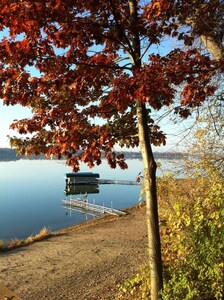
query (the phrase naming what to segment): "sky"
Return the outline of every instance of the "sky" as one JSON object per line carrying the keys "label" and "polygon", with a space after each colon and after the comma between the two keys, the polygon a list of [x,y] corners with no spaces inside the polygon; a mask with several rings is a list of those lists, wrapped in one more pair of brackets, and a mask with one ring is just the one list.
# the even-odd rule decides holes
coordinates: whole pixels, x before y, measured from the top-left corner
{"label": "sky", "polygon": [[[3,101],[0,100],[0,148],[10,148],[9,138],[6,136],[21,136],[17,132],[9,128],[10,124],[16,119],[21,119],[30,117],[31,113],[29,109],[20,105],[10,106],[3,105]],[[183,143],[177,145],[181,138],[183,138],[183,132],[186,132],[187,123],[179,124],[177,125],[173,123],[168,119],[166,119],[161,126],[167,134],[167,146],[153,147],[154,151],[162,152],[165,151],[177,151],[175,152],[182,151],[184,148]],[[133,150],[135,151],[139,151],[139,147]],[[118,146],[116,150],[121,150]]]}
{"label": "sky", "polygon": [[[10,125],[15,119],[19,120],[31,116],[31,113],[29,109],[21,106],[22,105],[8,106],[3,105],[3,102],[0,98],[0,148],[10,147],[9,138],[6,136],[19,136],[16,131],[8,129]],[[176,136],[180,131],[184,132],[185,131],[184,127],[180,129],[180,125],[177,126],[171,122],[167,119],[162,122],[162,127],[161,129],[165,128],[165,132],[167,133],[167,145],[154,148],[154,151],[180,151],[184,148],[180,146],[178,148],[177,144],[181,137]],[[159,52],[163,54],[170,51],[173,47],[173,41],[164,41],[159,50],[158,48],[154,49],[155,52]],[[7,36],[7,31],[2,31],[4,32],[0,32],[0,41],[3,36]],[[133,151],[139,151],[138,148]],[[31,70],[32,73],[35,70]],[[36,73],[35,76],[39,76]],[[120,150],[119,148],[116,149]]]}
{"label": "sky", "polygon": [[9,129],[10,124],[16,119],[20,119],[28,117],[31,115],[29,109],[21,106],[19,105],[11,106],[7,106],[3,105],[3,101],[1,99],[0,102],[0,148],[10,147],[8,135],[13,136],[17,135],[16,131]]}

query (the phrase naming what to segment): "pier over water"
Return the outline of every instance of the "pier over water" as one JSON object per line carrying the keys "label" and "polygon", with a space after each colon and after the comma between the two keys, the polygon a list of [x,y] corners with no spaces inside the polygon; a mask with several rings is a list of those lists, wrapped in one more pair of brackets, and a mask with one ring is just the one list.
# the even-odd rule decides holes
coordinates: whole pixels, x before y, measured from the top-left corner
{"label": "pier over water", "polygon": [[98,184],[113,184],[128,185],[139,185],[142,183],[135,181],[123,180],[119,180],[103,179],[99,179],[98,182]]}
{"label": "pier over water", "polygon": [[120,210],[115,209],[111,207],[111,208],[96,204],[97,203],[92,203],[88,202],[88,199],[86,198],[83,200],[79,198],[69,198],[71,199],[66,199],[62,200],[63,207],[65,208],[72,209],[80,211],[84,213],[89,213],[95,215],[108,214],[115,215],[119,216],[126,215],[126,213]]}
{"label": "pier over water", "polygon": [[[99,193],[99,188],[98,190],[99,185],[113,184],[120,185],[140,185],[141,183],[137,181],[124,180],[108,179],[100,179],[99,174],[90,172],[81,172],[77,173],[65,173],[66,186],[65,191],[66,196],[70,196],[71,199],[66,199],[62,200],[62,206],[67,209],[71,210],[75,210],[83,213],[95,215],[105,214],[124,215],[125,212],[115,209],[96,204],[94,199],[94,203],[90,203],[87,198],[88,192],[93,193]],[[73,194],[77,194],[78,190],[80,193],[85,191],[85,195],[78,198],[73,198],[71,197]]]}
{"label": "pier over water", "polygon": [[110,184],[129,185],[140,185],[141,183],[137,181],[122,180],[110,179],[102,179],[98,178],[100,177],[98,173],[86,172],[80,172],[76,173],[66,173],[64,177],[65,177],[66,182],[66,186],[76,185],[80,184],[84,185],[99,184]]}

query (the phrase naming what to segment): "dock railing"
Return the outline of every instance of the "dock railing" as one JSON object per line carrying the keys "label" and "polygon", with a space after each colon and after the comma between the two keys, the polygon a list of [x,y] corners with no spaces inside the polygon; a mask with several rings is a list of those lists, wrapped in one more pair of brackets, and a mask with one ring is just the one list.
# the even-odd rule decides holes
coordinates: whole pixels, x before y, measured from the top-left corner
{"label": "dock railing", "polygon": [[103,206],[93,203],[86,202],[70,198],[72,199],[68,199],[62,200],[62,204],[68,208],[72,209],[73,208],[81,208],[87,211],[91,211],[96,212],[102,214],[106,214],[104,213],[115,215],[126,215],[126,213],[122,211],[115,209]]}
{"label": "dock railing", "polygon": [[136,181],[123,180],[119,180],[103,179],[98,179],[98,182],[96,183],[101,184],[113,184],[128,185],[139,185],[142,184]]}

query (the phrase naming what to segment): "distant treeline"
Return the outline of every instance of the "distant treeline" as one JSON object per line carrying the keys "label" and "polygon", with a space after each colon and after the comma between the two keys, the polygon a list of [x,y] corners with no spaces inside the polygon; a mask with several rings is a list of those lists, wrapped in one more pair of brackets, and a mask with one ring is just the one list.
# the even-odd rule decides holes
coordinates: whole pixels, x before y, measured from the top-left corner
{"label": "distant treeline", "polygon": [[[15,150],[14,149],[6,148],[0,148],[0,161],[14,161],[22,159],[27,159],[31,160],[38,159],[47,159],[43,156],[45,155],[36,156],[32,155],[31,157],[21,156],[19,156],[17,155]],[[154,155],[155,159],[168,159],[170,160],[175,159],[179,159],[183,158],[184,155],[182,153],[178,152],[154,152]],[[124,154],[125,158],[130,159],[142,159],[142,156],[140,152],[119,151],[117,154]]]}
{"label": "distant treeline", "polygon": [[[180,152],[154,152],[154,158],[157,159],[170,159],[168,160],[177,159],[182,159],[184,156],[184,154]],[[130,152],[126,151],[120,152],[117,151],[116,153],[119,154],[124,154],[125,158],[132,159],[142,159],[142,156],[140,152]]]}
{"label": "distant treeline", "polygon": [[15,149],[5,148],[0,148],[0,161],[16,161],[22,159],[45,159],[44,156],[45,155],[35,156],[34,155],[28,158],[29,157],[23,156],[18,156],[16,153]]}

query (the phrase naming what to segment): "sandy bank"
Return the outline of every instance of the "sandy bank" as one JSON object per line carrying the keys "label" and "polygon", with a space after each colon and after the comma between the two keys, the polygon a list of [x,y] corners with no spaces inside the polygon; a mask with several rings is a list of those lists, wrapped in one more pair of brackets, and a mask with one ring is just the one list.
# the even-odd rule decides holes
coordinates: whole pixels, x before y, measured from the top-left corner
{"label": "sandy bank", "polygon": [[139,269],[139,265],[146,261],[147,240],[146,229],[145,206],[137,206],[127,210],[127,215],[122,217],[112,216],[106,216],[66,228],[60,231],[54,236],[45,240],[35,243],[29,246],[8,252],[0,253],[0,282],[18,294],[24,300],[40,300],[44,299],[53,300],[71,300],[106,299],[110,300],[115,299],[118,284],[121,283],[132,275],[137,273]]}

